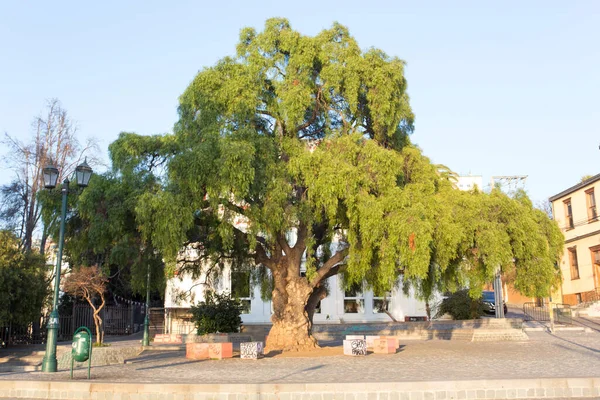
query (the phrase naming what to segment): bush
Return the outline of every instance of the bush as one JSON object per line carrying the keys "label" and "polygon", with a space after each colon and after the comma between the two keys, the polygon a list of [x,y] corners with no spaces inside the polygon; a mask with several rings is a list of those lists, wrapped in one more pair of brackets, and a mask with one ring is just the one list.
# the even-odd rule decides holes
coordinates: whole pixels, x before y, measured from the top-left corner
{"label": "bush", "polygon": [[453,293],[442,301],[438,309],[436,316],[437,319],[445,314],[450,314],[454,320],[479,319],[484,314],[483,307],[483,303],[481,298],[477,299],[472,299],[469,294],[468,290],[462,290]]}
{"label": "bush", "polygon": [[205,294],[206,299],[191,308],[192,314],[192,320],[195,324],[198,336],[211,333],[234,333],[239,331],[242,321],[240,316],[242,308],[239,300],[230,298],[229,293],[219,294],[207,290]]}

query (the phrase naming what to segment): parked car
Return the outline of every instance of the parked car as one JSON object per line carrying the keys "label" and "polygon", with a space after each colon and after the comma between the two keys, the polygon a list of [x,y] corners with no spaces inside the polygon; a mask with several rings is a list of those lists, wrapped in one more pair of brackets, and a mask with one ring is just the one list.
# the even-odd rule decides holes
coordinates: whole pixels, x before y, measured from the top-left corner
{"label": "parked car", "polygon": [[[496,310],[495,299],[495,295],[494,291],[483,291],[482,301],[483,301],[484,308],[484,312],[488,314],[495,314]],[[504,313],[506,316],[507,310],[507,306],[505,302],[503,302]]]}

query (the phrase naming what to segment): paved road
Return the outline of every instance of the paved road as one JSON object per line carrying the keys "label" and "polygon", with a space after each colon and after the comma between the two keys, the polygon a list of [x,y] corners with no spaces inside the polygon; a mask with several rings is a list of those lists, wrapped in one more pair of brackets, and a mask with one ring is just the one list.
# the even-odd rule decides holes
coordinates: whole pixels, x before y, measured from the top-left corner
{"label": "paved road", "polygon": [[[352,382],[423,381],[485,379],[573,377],[600,377],[600,331],[586,332],[558,332],[554,335],[544,332],[529,332],[530,340],[519,342],[470,342],[433,340],[429,341],[405,341],[396,355],[370,355],[366,357],[329,356],[305,358],[267,358],[255,361],[237,359],[197,361],[186,360],[182,351],[145,352],[131,364],[96,367],[91,370],[94,381],[174,383],[259,383]],[[46,374],[38,372],[0,374],[0,379],[21,380],[68,380],[68,370],[54,374]],[[84,370],[77,370],[76,379],[85,379]]]}

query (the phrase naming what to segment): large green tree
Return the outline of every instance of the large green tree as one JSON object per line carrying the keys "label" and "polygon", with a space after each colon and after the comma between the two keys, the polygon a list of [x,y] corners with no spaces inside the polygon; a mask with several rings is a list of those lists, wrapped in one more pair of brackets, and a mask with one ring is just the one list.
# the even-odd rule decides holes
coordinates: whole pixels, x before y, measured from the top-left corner
{"label": "large green tree", "polygon": [[0,229],[0,326],[6,326],[10,324],[14,326],[27,326],[40,317],[44,300],[47,294],[46,275],[47,270],[44,258],[36,251],[22,252],[20,248],[21,244],[20,239],[11,232]]}
{"label": "large green tree", "polygon": [[[250,28],[242,29],[236,55],[200,71],[180,98],[179,119],[171,135],[147,137],[124,133],[110,148],[117,171],[135,170],[151,163],[164,162],[163,190],[143,194],[136,206],[136,217],[144,237],[158,247],[173,270],[180,267],[198,272],[228,262],[235,268],[264,268],[272,285],[273,325],[266,344],[269,350],[296,350],[316,347],[309,320],[319,299],[326,295],[328,277],[342,273],[346,285],[364,282],[378,293],[392,289],[402,278],[416,288],[490,281],[498,267],[518,269],[519,287],[539,293],[547,292],[556,279],[555,262],[559,254],[560,232],[524,198],[512,199],[500,193],[462,193],[452,187],[451,174],[433,165],[409,140],[414,120],[408,97],[403,61],[374,48],[363,52],[344,26],[337,24],[311,38],[293,30],[286,19],[269,19],[261,33]],[[202,255],[199,262],[176,263],[182,247],[192,243],[197,243]],[[305,258],[306,274],[300,273]]]}

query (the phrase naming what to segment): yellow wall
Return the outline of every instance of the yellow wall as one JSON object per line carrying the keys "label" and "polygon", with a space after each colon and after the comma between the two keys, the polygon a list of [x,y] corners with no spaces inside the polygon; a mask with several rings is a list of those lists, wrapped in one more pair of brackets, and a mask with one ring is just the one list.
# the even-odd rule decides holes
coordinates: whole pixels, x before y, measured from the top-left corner
{"label": "yellow wall", "polygon": [[[573,304],[576,294],[591,291],[598,287],[598,280],[600,276],[600,267],[593,264],[590,248],[600,245],[600,206],[598,202],[600,198],[600,181],[596,181],[578,188],[574,191],[553,200],[553,215],[565,237],[565,248],[560,263],[563,279],[562,287],[563,301]],[[585,192],[594,187],[597,209],[598,219],[592,221],[588,220],[588,209]],[[569,254],[568,249],[575,247],[576,251],[579,273],[579,279],[572,279]],[[569,228],[565,210],[564,201],[570,198],[571,202],[574,228]]]}

